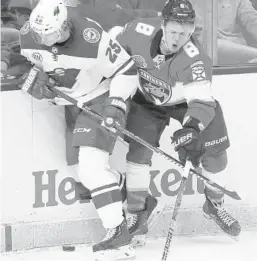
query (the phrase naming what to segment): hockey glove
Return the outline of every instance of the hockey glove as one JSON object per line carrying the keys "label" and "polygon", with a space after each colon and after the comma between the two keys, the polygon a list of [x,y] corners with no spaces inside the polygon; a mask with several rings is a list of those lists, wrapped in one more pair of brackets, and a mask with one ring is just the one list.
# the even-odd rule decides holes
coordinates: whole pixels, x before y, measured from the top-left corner
{"label": "hockey glove", "polygon": [[39,100],[44,99],[52,99],[56,97],[57,95],[53,92],[48,89],[47,84],[49,84],[49,76],[44,72],[38,68],[34,66],[30,70],[28,74],[24,77],[24,81],[21,85],[21,89],[27,91],[30,95]]}
{"label": "hockey glove", "polygon": [[125,101],[121,98],[117,97],[110,97],[112,98],[107,98],[104,105],[105,105],[105,107],[103,113],[104,118],[105,116],[104,125],[109,128],[113,128],[116,122],[116,124],[118,124],[123,127],[125,126],[126,115],[127,109],[127,105]]}
{"label": "hockey glove", "polygon": [[196,126],[190,126],[184,125],[184,127],[183,128],[178,130],[173,134],[172,141],[173,142],[175,151],[177,151],[180,159],[181,163],[185,164],[185,163],[187,159],[191,161],[194,166],[194,167],[198,167],[200,163],[201,158],[205,152],[204,146],[198,142],[200,134],[199,135],[200,131],[198,128],[193,128]]}

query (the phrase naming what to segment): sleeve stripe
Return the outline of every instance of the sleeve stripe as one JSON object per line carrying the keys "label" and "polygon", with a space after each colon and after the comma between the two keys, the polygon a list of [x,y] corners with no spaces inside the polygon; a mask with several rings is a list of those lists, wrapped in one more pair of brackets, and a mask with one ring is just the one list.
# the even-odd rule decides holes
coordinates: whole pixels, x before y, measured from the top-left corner
{"label": "sleeve stripe", "polygon": [[118,74],[122,74],[131,68],[134,64],[134,62],[132,58],[131,58],[125,62],[122,66],[118,68],[119,69],[115,71],[109,78],[111,78],[111,79],[117,75]]}
{"label": "sleeve stripe", "polygon": [[117,189],[112,191],[103,193],[96,196],[92,196],[92,201],[93,201],[95,206],[97,210],[103,208],[107,208],[111,205],[118,202],[122,202],[122,200],[121,193],[119,189]]}
{"label": "sleeve stripe", "polygon": [[188,84],[184,86],[184,94],[187,101],[187,103],[194,100],[210,101],[214,101],[214,100],[210,86],[211,86],[211,83],[208,81],[202,81],[200,84],[200,82]]}
{"label": "sleeve stripe", "polygon": [[111,187],[103,189],[100,190],[92,193],[91,191],[91,193],[92,197],[95,197],[102,194],[110,192],[115,190],[119,190],[119,187],[117,183],[116,186]]}

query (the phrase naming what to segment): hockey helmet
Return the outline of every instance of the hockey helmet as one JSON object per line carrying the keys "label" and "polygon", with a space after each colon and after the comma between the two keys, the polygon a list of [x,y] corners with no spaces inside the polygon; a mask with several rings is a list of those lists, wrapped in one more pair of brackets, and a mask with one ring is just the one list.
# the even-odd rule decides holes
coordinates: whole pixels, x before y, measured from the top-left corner
{"label": "hockey helmet", "polygon": [[164,7],[162,11],[162,15],[163,19],[165,22],[170,21],[176,21],[180,23],[192,23],[192,25],[195,21],[195,17],[196,15],[192,5],[188,0],[167,0]]}
{"label": "hockey helmet", "polygon": [[38,43],[44,44],[44,37],[57,36],[58,39],[62,32],[64,27],[67,23],[68,12],[65,4],[63,0],[40,0],[36,7],[32,11],[29,21],[30,29],[33,39]]}

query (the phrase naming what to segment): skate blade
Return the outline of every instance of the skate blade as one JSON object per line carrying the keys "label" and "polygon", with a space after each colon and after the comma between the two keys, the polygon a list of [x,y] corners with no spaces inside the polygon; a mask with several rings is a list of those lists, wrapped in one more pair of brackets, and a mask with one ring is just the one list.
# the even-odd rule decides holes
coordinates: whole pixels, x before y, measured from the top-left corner
{"label": "skate blade", "polygon": [[211,216],[205,213],[203,213],[204,217],[209,220],[213,220],[213,221],[218,228],[220,230],[226,235],[235,241],[239,242],[237,241],[239,241],[239,236],[233,236],[227,233],[220,228],[218,224],[216,224],[216,223]]}
{"label": "skate blade", "polygon": [[94,259],[97,261],[109,261],[120,260],[124,260],[128,259],[132,260],[134,259],[136,255],[134,250],[133,247],[129,246],[121,246],[121,247],[114,249],[107,250],[101,251],[94,253]]}
{"label": "skate blade", "polygon": [[143,235],[135,235],[132,240],[131,245],[132,247],[136,248],[145,246],[146,242],[146,236],[145,234]]}

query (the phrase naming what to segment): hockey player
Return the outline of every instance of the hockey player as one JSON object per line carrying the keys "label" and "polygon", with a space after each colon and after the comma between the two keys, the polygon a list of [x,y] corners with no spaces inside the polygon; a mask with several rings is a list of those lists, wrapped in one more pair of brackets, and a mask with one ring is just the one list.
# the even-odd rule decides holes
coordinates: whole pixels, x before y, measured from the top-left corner
{"label": "hockey player", "polygon": [[[193,35],[195,24],[195,12],[189,0],[169,0],[164,6],[161,18],[139,19],[128,23],[117,37],[118,42],[123,46],[134,59],[137,66],[139,78],[137,91],[133,98],[127,121],[127,129],[153,145],[158,147],[160,138],[165,128],[169,123],[171,117],[181,123],[182,128],[174,132],[172,142],[182,162],[189,158],[196,168],[201,162],[203,174],[222,184],[227,163],[227,155],[226,150],[230,145],[221,107],[218,101],[214,99],[211,91],[212,71],[212,62]],[[126,176],[128,209],[131,214],[128,224],[131,235],[142,235],[148,232],[146,222],[148,211],[148,189],[150,181],[149,170],[153,152],[133,140],[129,140],[129,151],[127,155],[127,165]],[[224,207],[224,194],[219,190],[206,185],[204,193],[206,198],[203,208],[204,214],[215,221],[223,231],[232,236],[238,236],[241,229],[238,221],[229,214]],[[120,28],[113,28],[113,33]]]}
{"label": "hockey player", "polygon": [[[20,31],[21,54],[34,64],[21,88],[37,99],[51,99],[57,104],[68,104],[46,86],[54,85],[65,93],[77,99],[82,103],[86,102],[93,110],[113,119],[121,125],[125,124],[127,105],[125,101],[131,93],[130,88],[136,85],[132,82],[138,79],[133,73],[134,62],[124,49],[96,22],[80,15],[79,11],[73,8],[69,8],[60,0],[53,1],[41,0],[33,10],[28,21]],[[79,156],[79,177],[82,183],[90,190],[93,202],[104,226],[108,231],[106,236],[101,242],[94,245],[93,250],[97,260],[108,258],[128,258],[134,256],[134,250],[130,247],[131,237],[128,232],[126,220],[123,216],[121,194],[117,179],[117,173],[108,165],[109,155],[112,151],[117,137],[116,133],[105,128],[101,124],[108,126],[108,122],[100,123],[88,116],[85,112],[81,112],[76,119],[76,123],[73,133],[73,145],[80,147]],[[120,89],[128,90],[128,95],[124,100],[119,97]]]}

